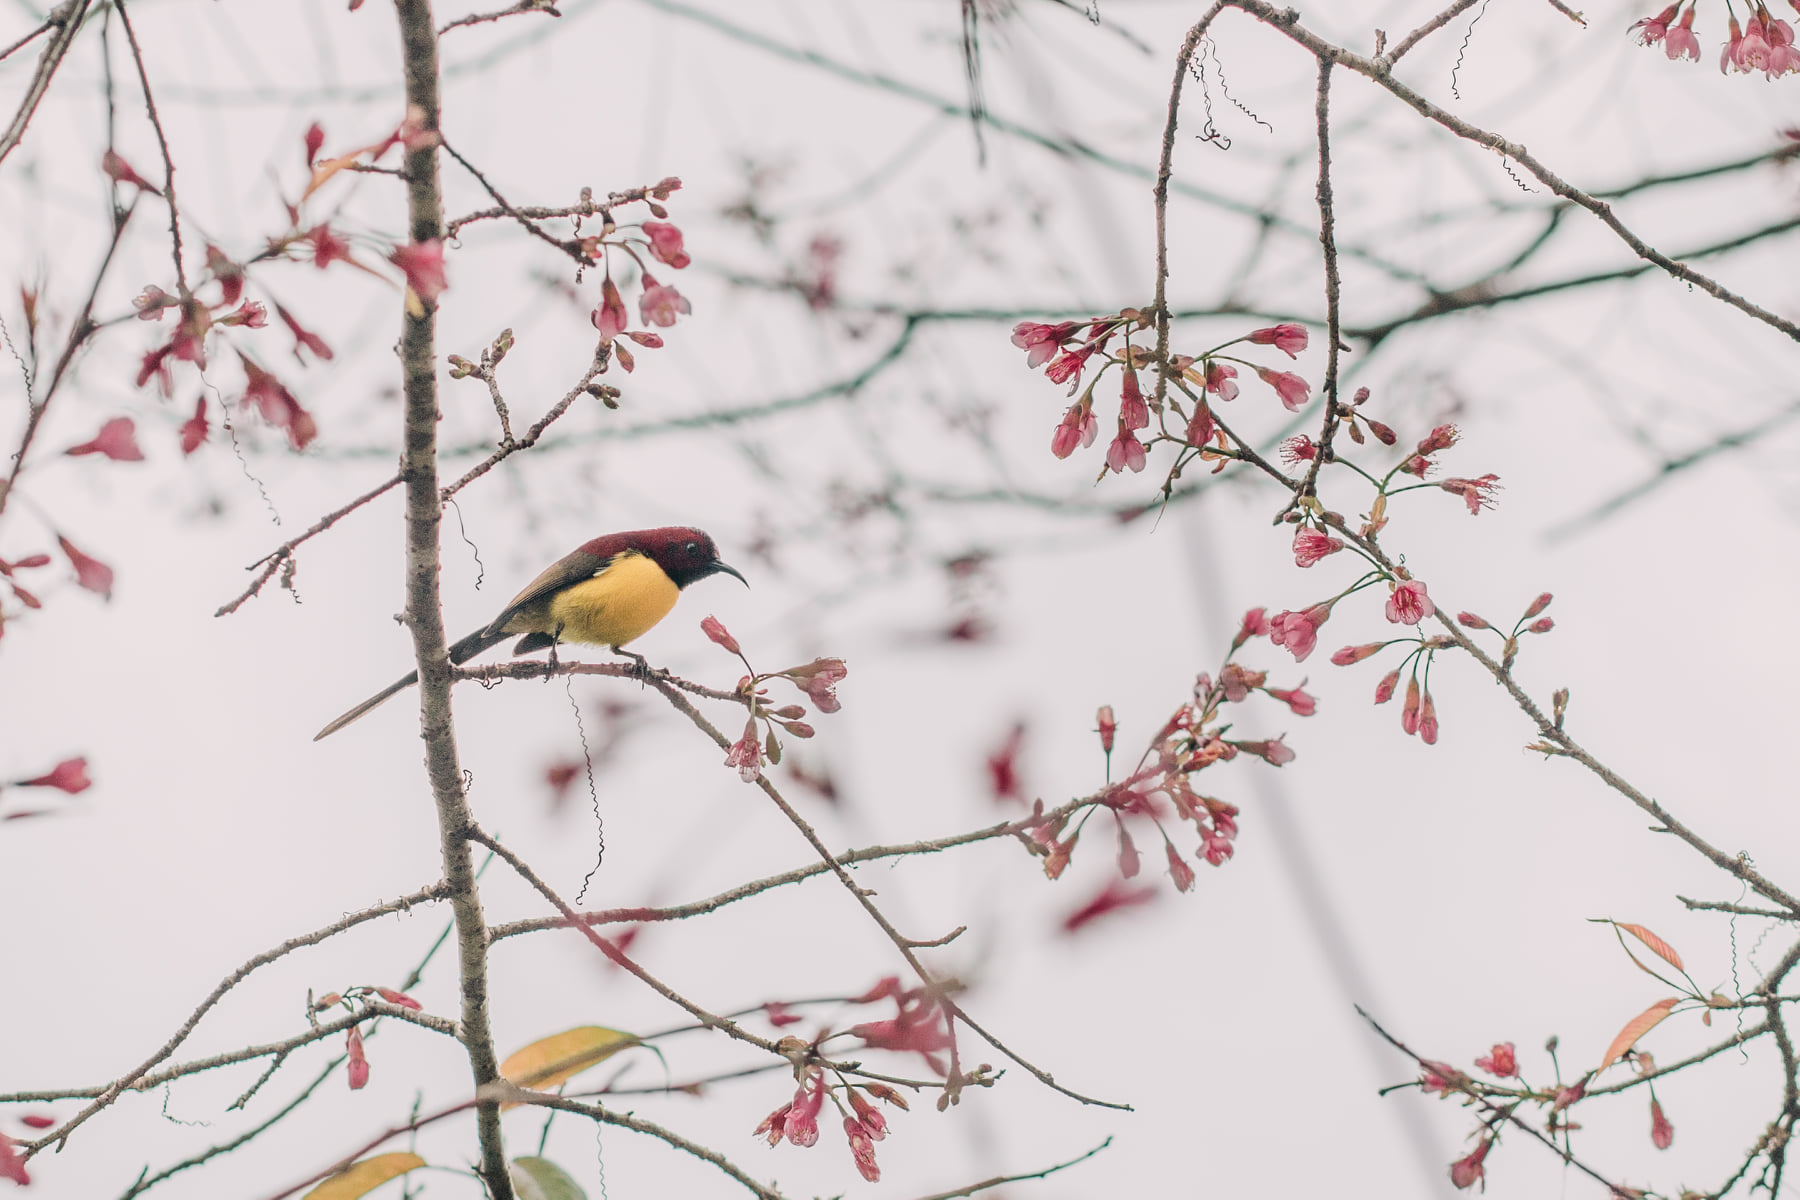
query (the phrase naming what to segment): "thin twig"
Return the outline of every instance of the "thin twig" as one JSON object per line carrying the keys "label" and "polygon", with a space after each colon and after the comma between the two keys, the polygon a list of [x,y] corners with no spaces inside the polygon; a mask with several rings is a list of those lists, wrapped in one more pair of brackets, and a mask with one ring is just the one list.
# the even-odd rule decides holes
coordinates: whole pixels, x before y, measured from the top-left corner
{"label": "thin twig", "polygon": [[46,17],[45,24],[56,28],[56,33],[45,46],[11,123],[0,137],[0,162],[4,159],[20,142],[54,75],[80,31],[92,0],[66,0]]}
{"label": "thin twig", "polygon": [[111,0],[127,38],[143,90],[146,109],[158,141],[165,167],[165,182],[162,194],[169,208],[172,257],[179,296],[184,302],[191,300],[191,293],[185,276],[179,214],[175,185],[175,167],[170,149],[155,103],[144,59],[128,15],[125,0]]}
{"label": "thin twig", "polygon": [[227,616],[256,595],[293,555],[298,546],[330,528],[341,519],[396,487],[401,481],[401,476],[396,474],[374,488],[323,517],[305,531],[281,545],[247,569],[251,570],[262,569],[256,578],[243,593],[217,610],[215,617]]}
{"label": "thin twig", "polygon": [[1109,1147],[1113,1139],[1109,1136],[1101,1143],[1080,1156],[1035,1172],[996,1177],[955,1190],[933,1193],[918,1200],[954,1200],[1009,1183],[1041,1179],[1081,1163],[1097,1155]]}
{"label": "thin twig", "polygon": [[487,13],[470,14],[451,21],[439,28],[437,32],[439,37],[456,28],[496,21],[508,16],[534,12],[540,12],[552,17],[558,17],[562,15],[553,4],[544,0],[519,0],[512,7]]}

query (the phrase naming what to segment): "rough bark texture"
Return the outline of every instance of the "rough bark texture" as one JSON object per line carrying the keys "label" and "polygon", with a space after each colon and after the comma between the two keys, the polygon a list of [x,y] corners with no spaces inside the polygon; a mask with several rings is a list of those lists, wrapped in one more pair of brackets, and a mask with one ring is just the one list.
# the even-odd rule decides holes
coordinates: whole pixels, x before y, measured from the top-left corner
{"label": "rough bark texture", "polygon": [[[438,420],[434,341],[435,311],[408,291],[400,349],[404,386],[404,446],[401,472],[406,496],[406,615],[417,659],[425,762],[438,816],[444,874],[455,916],[462,1002],[459,1026],[477,1088],[499,1077],[489,1022],[487,975],[487,934],[467,834],[473,823],[464,790],[451,713],[451,672],[441,614],[439,536],[441,513],[436,440]],[[428,130],[437,130],[440,110],[436,32],[429,0],[397,0],[409,111]],[[415,244],[442,237],[443,214],[436,145],[424,144],[406,153],[410,235]],[[513,1200],[496,1104],[478,1106],[480,1169],[490,1197]]]}

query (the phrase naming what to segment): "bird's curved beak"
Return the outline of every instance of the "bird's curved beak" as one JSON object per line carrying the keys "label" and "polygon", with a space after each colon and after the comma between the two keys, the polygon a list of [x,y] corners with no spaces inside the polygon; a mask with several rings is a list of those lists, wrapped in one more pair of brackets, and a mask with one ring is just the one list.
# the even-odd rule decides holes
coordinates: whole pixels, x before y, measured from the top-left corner
{"label": "bird's curved beak", "polygon": [[747,580],[734,568],[722,562],[715,561],[712,569],[716,572],[727,573],[740,580],[746,587],[750,586]]}

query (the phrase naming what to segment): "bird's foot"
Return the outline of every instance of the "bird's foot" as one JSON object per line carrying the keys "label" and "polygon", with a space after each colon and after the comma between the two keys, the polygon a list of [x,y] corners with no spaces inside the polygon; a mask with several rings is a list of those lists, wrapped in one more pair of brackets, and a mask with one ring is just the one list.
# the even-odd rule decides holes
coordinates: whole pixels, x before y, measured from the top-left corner
{"label": "bird's foot", "polygon": [[611,651],[617,656],[631,660],[632,666],[631,675],[644,683],[667,678],[668,674],[667,670],[652,667],[642,655],[614,646]]}

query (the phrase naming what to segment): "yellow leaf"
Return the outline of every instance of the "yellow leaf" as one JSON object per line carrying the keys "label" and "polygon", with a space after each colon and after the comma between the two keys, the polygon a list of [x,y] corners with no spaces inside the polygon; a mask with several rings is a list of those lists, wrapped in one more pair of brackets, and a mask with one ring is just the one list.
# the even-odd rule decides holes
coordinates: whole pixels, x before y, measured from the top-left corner
{"label": "yellow leaf", "polygon": [[598,1026],[587,1026],[572,1029],[536,1041],[511,1055],[501,1064],[500,1073],[507,1080],[518,1086],[535,1090],[549,1090],[616,1053],[639,1043],[635,1035]]}
{"label": "yellow leaf", "polygon": [[1652,951],[1679,970],[1685,970],[1681,956],[1665,941],[1643,926],[1635,924],[1614,922],[1615,927],[1631,934],[1637,938]]}
{"label": "yellow leaf", "polygon": [[315,167],[311,180],[302,195],[302,201],[309,197],[339,172],[353,163],[365,150],[360,149],[343,156],[319,163]]}
{"label": "yellow leaf", "polygon": [[427,1164],[416,1153],[396,1152],[365,1159],[330,1177],[306,1194],[303,1200],[355,1200],[385,1182]]}
{"label": "yellow leaf", "polygon": [[1626,1024],[1613,1039],[1597,1071],[1602,1071],[1632,1047],[1642,1036],[1668,1016],[1671,1009],[1679,1002],[1681,998],[1670,998],[1656,1003]]}

